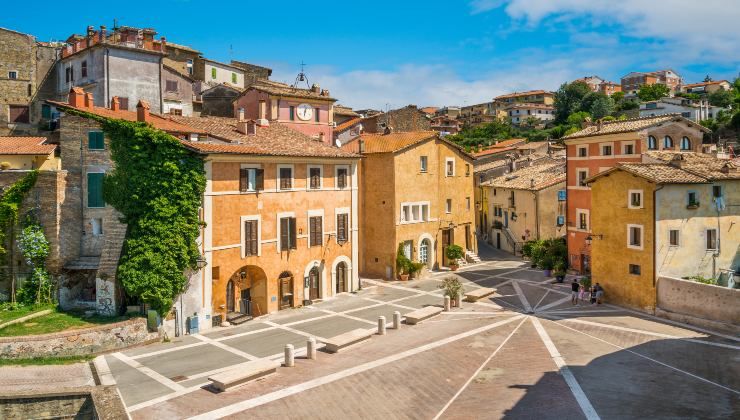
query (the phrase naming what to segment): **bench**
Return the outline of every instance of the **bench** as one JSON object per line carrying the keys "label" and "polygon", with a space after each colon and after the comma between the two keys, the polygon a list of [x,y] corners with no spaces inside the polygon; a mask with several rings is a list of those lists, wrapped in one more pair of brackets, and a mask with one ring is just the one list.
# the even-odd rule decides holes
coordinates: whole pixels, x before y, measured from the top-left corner
{"label": "bench", "polygon": [[361,342],[370,339],[374,332],[371,330],[359,328],[324,340],[325,348],[326,351],[332,353],[336,353],[344,348]]}
{"label": "bench", "polygon": [[277,368],[281,366],[281,362],[267,359],[261,359],[241,364],[239,368],[226,371],[208,377],[208,380],[212,382],[212,386],[218,390],[223,391],[243,384],[253,380],[276,372]]}
{"label": "bench", "polygon": [[439,314],[443,311],[443,308],[435,306],[428,306],[423,308],[409,313],[405,315],[406,323],[413,325],[418,323],[424,320],[435,316]]}
{"label": "bench", "polygon": [[475,302],[480,299],[496,292],[496,288],[479,288],[466,293],[465,294],[465,300],[469,302]]}

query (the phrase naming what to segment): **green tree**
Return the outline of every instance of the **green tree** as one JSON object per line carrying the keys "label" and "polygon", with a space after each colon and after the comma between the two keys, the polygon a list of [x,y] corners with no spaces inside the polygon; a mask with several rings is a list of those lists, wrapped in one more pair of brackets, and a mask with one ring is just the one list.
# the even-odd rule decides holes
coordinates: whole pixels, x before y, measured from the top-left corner
{"label": "green tree", "polygon": [[618,92],[614,92],[611,96],[612,100],[617,104],[624,100],[625,94],[624,92],[620,91]]}
{"label": "green tree", "polygon": [[709,103],[714,106],[721,107],[725,108],[730,106],[733,102],[735,96],[733,92],[721,89],[716,91],[709,94],[708,97]]}
{"label": "green tree", "polygon": [[565,83],[556,91],[554,96],[555,118],[556,123],[564,123],[572,113],[577,112],[582,110],[582,101],[591,91],[590,87],[584,82],[577,81],[579,82]]}
{"label": "green tree", "polygon": [[534,116],[530,116],[526,118],[525,123],[528,127],[534,128],[535,127],[541,123],[540,119]]}
{"label": "green tree", "polygon": [[611,98],[604,94],[599,93],[594,100],[591,105],[590,110],[593,119],[599,119],[607,116],[611,114],[614,110],[614,102]]}
{"label": "green tree", "polygon": [[655,83],[650,85],[641,85],[637,94],[641,101],[654,101],[669,96],[670,90],[667,85]]}
{"label": "green tree", "polygon": [[580,129],[581,125],[587,119],[591,119],[590,113],[584,111],[580,111],[572,114],[567,118],[567,124],[571,126],[575,126]]}

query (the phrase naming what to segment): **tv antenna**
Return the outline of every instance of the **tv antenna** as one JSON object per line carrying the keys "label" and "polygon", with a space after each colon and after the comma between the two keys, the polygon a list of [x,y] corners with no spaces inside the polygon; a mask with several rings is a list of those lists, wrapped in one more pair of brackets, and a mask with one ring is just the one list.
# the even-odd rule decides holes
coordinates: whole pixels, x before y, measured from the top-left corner
{"label": "tv antenna", "polygon": [[292,87],[297,88],[300,82],[305,82],[306,86],[306,88],[310,88],[310,85],[307,77],[305,73],[305,68],[306,62],[305,64],[302,60],[300,64],[301,66],[301,70],[297,76],[294,83]]}

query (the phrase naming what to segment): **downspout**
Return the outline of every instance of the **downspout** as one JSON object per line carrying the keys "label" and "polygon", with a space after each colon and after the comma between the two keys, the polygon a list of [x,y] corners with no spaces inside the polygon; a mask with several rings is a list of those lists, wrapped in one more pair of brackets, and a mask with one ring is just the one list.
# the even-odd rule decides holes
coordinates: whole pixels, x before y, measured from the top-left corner
{"label": "downspout", "polygon": [[658,251],[657,240],[657,226],[658,214],[657,214],[659,206],[658,205],[658,191],[662,190],[665,186],[656,186],[656,187],[653,191],[653,219],[652,223],[653,237],[653,268],[652,283],[655,290],[655,295],[653,305],[653,313],[657,308],[657,282],[658,274],[657,255]]}
{"label": "downspout", "polygon": [[110,80],[109,73],[110,75],[109,68],[109,48],[106,48],[105,58],[104,77],[106,82],[104,99],[105,97],[105,102],[102,106],[106,107],[110,106]]}
{"label": "downspout", "polygon": [[533,191],[535,207],[535,225],[536,239],[540,239],[540,227],[539,212],[538,193],[537,191]]}
{"label": "downspout", "polygon": [[158,93],[160,106],[159,113],[162,114],[164,109],[163,106],[162,81],[162,77],[163,77],[162,73],[163,67],[163,57],[160,56],[159,70],[158,85]]}

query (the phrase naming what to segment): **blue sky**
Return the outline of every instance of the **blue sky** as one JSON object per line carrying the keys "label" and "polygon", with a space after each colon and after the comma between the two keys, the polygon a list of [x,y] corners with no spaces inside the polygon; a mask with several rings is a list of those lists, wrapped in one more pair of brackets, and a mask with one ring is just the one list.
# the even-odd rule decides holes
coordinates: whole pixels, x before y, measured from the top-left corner
{"label": "blue sky", "polygon": [[293,82],[303,59],[309,79],[328,89],[341,103],[355,107],[391,108],[407,105],[463,105],[487,101],[497,95],[515,90],[556,89],[563,81],[594,74],[616,81],[629,71],[647,71],[667,67],[675,69],[689,82],[701,80],[707,73],[716,79],[734,79],[740,70],[740,2],[729,0],[666,0],[647,2],[640,0],[494,0],[331,2],[282,1],[284,2],[167,0],[121,2],[77,1],[73,7],[46,0],[34,2],[32,14],[22,7],[6,8],[0,18],[0,26],[32,34],[40,40],[62,40],[72,33],[83,33],[87,25],[111,27],[114,17],[123,25],[153,27],[170,41],[190,45],[212,59],[227,61],[232,58],[272,67],[274,80]]}

